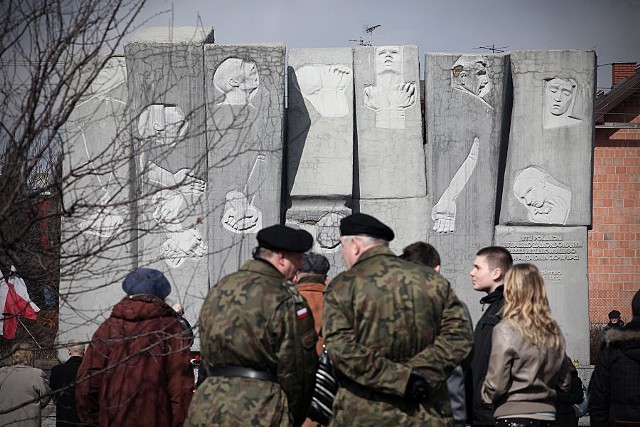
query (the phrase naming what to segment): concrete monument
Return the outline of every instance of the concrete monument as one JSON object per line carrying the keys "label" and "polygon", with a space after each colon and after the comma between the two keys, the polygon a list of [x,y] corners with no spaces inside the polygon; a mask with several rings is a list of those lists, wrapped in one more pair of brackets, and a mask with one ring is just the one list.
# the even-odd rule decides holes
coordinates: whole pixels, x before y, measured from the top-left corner
{"label": "concrete monument", "polygon": [[[591,184],[593,140],[593,112],[595,88],[595,67],[596,59],[594,51],[561,50],[557,51],[518,51],[511,54],[514,93],[509,148],[506,166],[500,218],[500,224],[518,224],[539,223],[565,225],[589,225],[591,221]],[[518,176],[522,182],[525,169],[528,182],[536,181],[550,193],[545,208],[536,207],[530,202],[522,203],[522,183],[515,180]],[[534,170],[541,171],[548,179],[531,178]],[[532,205],[539,210],[532,216]],[[548,214],[540,214],[547,209],[551,209]]]}
{"label": "concrete monument", "polygon": [[214,184],[207,186],[208,215],[209,281],[215,283],[224,276],[236,270],[245,261],[251,258],[251,253],[256,244],[255,235],[262,227],[280,222],[282,166],[284,98],[284,47],[280,45],[235,46],[231,45],[206,45],[204,61],[206,86],[207,118],[207,154],[206,161],[209,167],[208,181]]}
{"label": "concrete monument", "polygon": [[567,341],[567,353],[571,359],[576,359],[582,364],[588,364],[589,360],[588,278],[587,265],[587,227],[496,226],[496,244],[506,247],[511,253],[515,263],[527,262],[535,264],[539,269],[544,279],[553,317],[558,323]]}
{"label": "concrete monument", "polygon": [[134,177],[137,219],[137,264],[162,270],[172,284],[171,299],[184,307],[186,318],[195,325],[201,300],[208,291],[209,251],[210,243],[207,237],[207,226],[210,220],[208,213],[207,194],[210,178],[207,163],[205,94],[204,47],[213,41],[213,32],[191,27],[160,28],[150,27],[139,31],[124,45],[129,73],[130,108],[136,165]]}
{"label": "concrete monument", "polygon": [[343,268],[339,243],[339,219],[351,213],[353,177],[353,52],[350,48],[332,49],[290,49],[288,53],[289,98],[288,107],[287,175],[288,193],[286,220],[288,224],[305,229],[315,236],[314,250],[330,258],[332,267],[328,275],[334,275]]}
{"label": "concrete monument", "polygon": [[413,220],[420,222],[428,216],[426,201],[426,184],[421,112],[419,100],[418,51],[416,46],[396,46],[374,47],[355,47],[354,55],[357,137],[357,159],[354,188],[354,208],[383,219],[395,230],[398,237],[393,243],[393,249],[402,249],[403,245],[409,244],[426,234],[426,229],[413,228]]}
{"label": "concrete monument", "polygon": [[500,157],[506,150],[508,130],[507,100],[509,69],[508,56],[503,54],[481,56],[437,53],[426,53],[425,58],[425,122],[427,141],[425,148],[428,191],[428,241],[437,248],[442,258],[442,272],[453,284],[458,295],[469,304],[473,318],[477,320],[480,316],[477,293],[470,286],[469,273],[476,253],[480,248],[491,245],[493,241],[500,166]]}
{"label": "concrete monument", "polygon": [[[96,77],[89,83],[89,89],[81,98],[66,124],[65,133],[65,152],[63,176],[68,177],[63,195],[63,203],[69,215],[62,218],[61,279],[59,290],[59,327],[57,341],[64,350],[71,340],[88,340],[99,324],[109,315],[111,306],[122,297],[120,282],[134,264],[135,256],[130,238],[132,229],[129,169],[131,156],[129,122],[126,112],[127,98],[127,77],[124,56],[98,57],[92,70],[88,69],[85,78]],[[60,355],[63,361],[67,356],[63,350]]]}

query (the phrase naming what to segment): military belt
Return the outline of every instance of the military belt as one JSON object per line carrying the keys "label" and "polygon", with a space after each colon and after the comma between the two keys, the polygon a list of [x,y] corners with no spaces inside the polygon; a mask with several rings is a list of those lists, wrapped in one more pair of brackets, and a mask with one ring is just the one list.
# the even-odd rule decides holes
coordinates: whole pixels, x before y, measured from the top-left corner
{"label": "military belt", "polygon": [[262,380],[265,381],[277,382],[277,378],[275,374],[265,371],[260,371],[249,368],[235,366],[215,366],[207,369],[207,371],[209,376],[227,377],[239,377]]}

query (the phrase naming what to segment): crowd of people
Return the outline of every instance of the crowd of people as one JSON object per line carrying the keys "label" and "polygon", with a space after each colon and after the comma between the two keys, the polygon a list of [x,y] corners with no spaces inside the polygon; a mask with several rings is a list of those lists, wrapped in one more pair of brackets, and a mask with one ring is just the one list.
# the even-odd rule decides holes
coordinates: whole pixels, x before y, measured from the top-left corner
{"label": "crowd of people", "polygon": [[[198,385],[194,393],[194,373],[190,363],[191,327],[181,316],[181,307],[172,308],[165,302],[172,286],[161,271],[140,267],[123,279],[124,298],[116,304],[109,318],[99,327],[87,347],[75,342],[69,348],[69,360],[53,369],[49,383],[42,371],[29,367],[28,349],[15,349],[13,366],[0,368],[0,424],[30,425],[51,395],[57,404],[57,425],[144,426],[320,426],[310,407],[319,386],[316,381],[320,356],[325,350],[339,386],[328,411],[331,426],[575,426],[578,421],[571,404],[583,402],[583,395],[577,371],[567,355],[564,336],[552,316],[542,275],[534,264],[514,264],[509,251],[494,245],[478,250],[470,274],[473,288],[482,293],[483,313],[473,330],[468,309],[457,297],[449,281],[440,274],[440,257],[436,248],[424,242],[415,242],[397,256],[388,248],[395,232],[371,215],[357,213],[341,219],[340,242],[346,270],[329,281],[329,260],[312,251],[313,237],[305,231],[277,224],[258,231],[253,258],[211,288],[201,308],[198,322],[201,357]],[[640,290],[632,300],[633,321],[611,328],[606,332],[590,386],[591,396],[589,404],[592,426],[640,425]]]}

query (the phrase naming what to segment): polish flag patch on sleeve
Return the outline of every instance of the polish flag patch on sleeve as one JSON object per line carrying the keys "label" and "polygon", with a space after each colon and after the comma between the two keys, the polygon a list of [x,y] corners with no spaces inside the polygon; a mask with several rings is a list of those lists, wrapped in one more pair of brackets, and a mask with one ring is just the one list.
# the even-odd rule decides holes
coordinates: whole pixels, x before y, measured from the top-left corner
{"label": "polish flag patch on sleeve", "polygon": [[297,315],[299,319],[302,319],[308,316],[308,312],[307,308],[304,308],[304,307],[296,311]]}

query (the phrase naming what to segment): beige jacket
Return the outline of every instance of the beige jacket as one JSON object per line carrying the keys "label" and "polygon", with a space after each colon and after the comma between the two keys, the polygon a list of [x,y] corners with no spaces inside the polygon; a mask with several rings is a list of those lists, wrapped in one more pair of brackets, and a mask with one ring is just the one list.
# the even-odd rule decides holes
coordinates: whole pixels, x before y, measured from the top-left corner
{"label": "beige jacket", "polygon": [[554,401],[556,396],[556,388],[566,391],[570,386],[571,377],[568,365],[563,364],[565,353],[565,342],[563,336],[560,348],[546,348],[540,349],[532,344],[503,320],[493,329],[491,358],[489,364],[487,373],[481,391],[481,397],[486,404],[493,403],[496,407],[494,415],[497,418],[513,415],[522,415],[538,413],[555,413]]}

